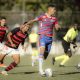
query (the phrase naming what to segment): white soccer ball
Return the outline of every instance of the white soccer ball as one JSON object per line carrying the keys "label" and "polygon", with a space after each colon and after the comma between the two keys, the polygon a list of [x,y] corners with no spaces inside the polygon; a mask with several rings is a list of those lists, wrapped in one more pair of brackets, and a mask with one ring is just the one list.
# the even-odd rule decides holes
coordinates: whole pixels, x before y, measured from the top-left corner
{"label": "white soccer ball", "polygon": [[51,77],[53,74],[52,69],[51,68],[47,68],[46,70],[45,68],[45,73],[47,77]]}
{"label": "white soccer ball", "polygon": [[80,68],[80,63],[78,63],[77,67]]}

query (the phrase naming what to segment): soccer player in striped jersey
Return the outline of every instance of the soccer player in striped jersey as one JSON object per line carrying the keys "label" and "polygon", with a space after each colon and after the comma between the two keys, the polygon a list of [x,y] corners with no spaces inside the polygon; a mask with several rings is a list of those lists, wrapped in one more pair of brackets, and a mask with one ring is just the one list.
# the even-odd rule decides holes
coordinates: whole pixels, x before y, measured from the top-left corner
{"label": "soccer player in striped jersey", "polygon": [[26,22],[18,28],[13,29],[12,31],[8,33],[6,43],[5,41],[5,45],[3,45],[3,48],[2,48],[4,52],[4,56],[7,54],[12,54],[12,57],[14,61],[2,71],[1,70],[1,74],[8,75],[7,72],[9,71],[18,65],[20,61],[20,56],[18,48],[18,47],[22,42],[23,47],[24,46],[24,42],[27,37],[28,37],[28,33],[27,32],[30,27],[30,25],[25,24],[28,22]]}
{"label": "soccer player in striped jersey", "polygon": [[[3,41],[4,42],[5,37],[8,30],[8,27],[6,25],[6,18],[5,17],[1,17],[0,20],[0,49],[2,46]],[[6,67],[5,63],[4,65],[3,63],[4,57],[1,61],[0,59],[0,67]],[[0,57],[2,57],[2,54],[0,54]]]}
{"label": "soccer player in striped jersey", "polygon": [[76,38],[78,35],[78,26],[77,25],[73,25],[71,26],[70,27],[70,28],[67,32],[65,36],[63,38],[62,44],[65,54],[57,57],[53,58],[53,65],[54,63],[54,62],[58,60],[62,60],[59,66],[62,67],[66,66],[64,64],[71,58],[72,54],[70,46],[70,44],[73,44],[73,48],[77,47],[76,42]]}
{"label": "soccer player in striped jersey", "polygon": [[[56,6],[53,4],[49,4],[47,8],[47,11],[43,14],[39,16],[34,19],[29,21],[28,24],[30,24],[36,21],[39,21],[39,33],[38,31],[39,37],[39,46],[40,50],[39,59],[39,73],[43,76],[45,74],[42,67],[43,65],[43,59],[46,59],[49,53],[51,48],[52,42],[54,38],[52,40],[53,35],[54,37],[53,30],[55,27],[57,31],[60,27],[58,23],[58,21],[56,17],[55,16],[56,10]],[[47,54],[46,55],[46,56],[43,55]]]}

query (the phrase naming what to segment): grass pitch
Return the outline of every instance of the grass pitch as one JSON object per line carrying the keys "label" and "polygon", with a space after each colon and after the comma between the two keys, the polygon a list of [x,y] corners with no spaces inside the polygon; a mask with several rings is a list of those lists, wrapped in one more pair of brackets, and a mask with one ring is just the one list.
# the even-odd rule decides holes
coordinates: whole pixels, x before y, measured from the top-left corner
{"label": "grass pitch", "polygon": [[[7,76],[3,76],[5,75],[0,74],[0,80],[80,80],[80,69],[78,69],[75,67],[80,60],[80,55],[76,55],[71,58],[66,64],[66,67],[59,67],[59,65],[60,61],[57,61],[53,67],[51,59],[52,59],[52,55],[48,56],[48,58],[45,62],[44,60],[44,69],[48,68],[52,68],[53,72],[53,77],[41,77],[38,72],[38,61],[33,68],[31,65],[31,56],[30,55],[26,55],[21,57],[21,61],[19,65],[14,69],[8,72],[10,74]],[[11,61],[12,63],[12,61],[11,57],[8,57],[8,55],[5,59],[5,64],[7,64],[8,65]],[[1,71],[3,68],[0,68]]]}

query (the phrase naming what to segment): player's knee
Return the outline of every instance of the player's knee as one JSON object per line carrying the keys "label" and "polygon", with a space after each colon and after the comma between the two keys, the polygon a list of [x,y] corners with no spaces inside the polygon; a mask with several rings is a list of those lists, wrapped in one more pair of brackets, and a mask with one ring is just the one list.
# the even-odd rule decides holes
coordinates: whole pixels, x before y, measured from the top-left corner
{"label": "player's knee", "polygon": [[72,53],[70,49],[68,51],[68,56],[71,57],[72,57]]}
{"label": "player's knee", "polygon": [[0,62],[5,58],[6,54],[2,54],[1,56],[0,54]]}
{"label": "player's knee", "polygon": [[67,50],[64,50],[65,53],[67,53]]}
{"label": "player's knee", "polygon": [[72,54],[70,53],[67,55],[70,57],[72,57]]}
{"label": "player's knee", "polygon": [[19,58],[18,60],[15,60],[16,65],[17,64],[21,63],[20,62]]}
{"label": "player's knee", "polygon": [[47,52],[44,52],[44,60],[46,60],[49,54],[48,50]]}

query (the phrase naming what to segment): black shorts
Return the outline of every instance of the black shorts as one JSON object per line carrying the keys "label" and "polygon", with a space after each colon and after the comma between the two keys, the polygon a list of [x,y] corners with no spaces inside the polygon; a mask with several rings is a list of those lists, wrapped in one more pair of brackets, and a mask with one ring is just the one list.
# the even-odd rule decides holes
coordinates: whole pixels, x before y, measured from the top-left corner
{"label": "black shorts", "polygon": [[37,48],[37,43],[31,43],[32,48]]}
{"label": "black shorts", "polygon": [[62,42],[62,45],[65,53],[67,53],[70,48],[70,43],[65,41],[64,39]]}

